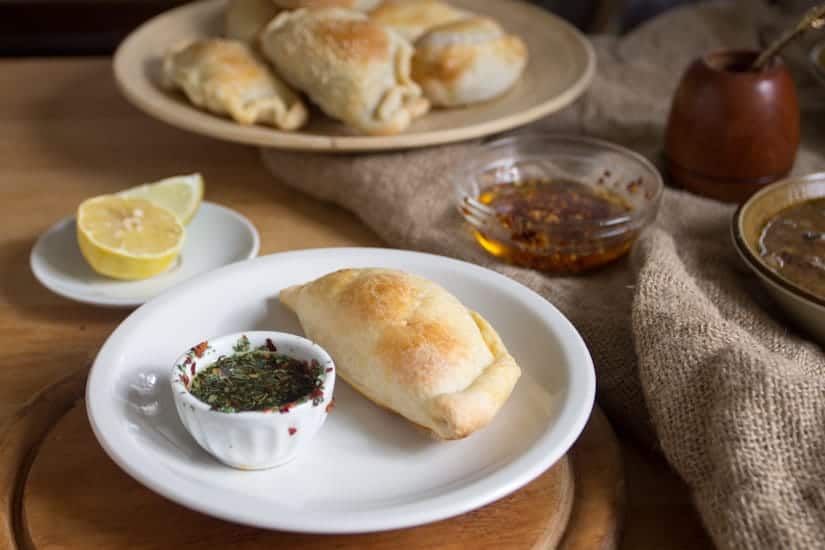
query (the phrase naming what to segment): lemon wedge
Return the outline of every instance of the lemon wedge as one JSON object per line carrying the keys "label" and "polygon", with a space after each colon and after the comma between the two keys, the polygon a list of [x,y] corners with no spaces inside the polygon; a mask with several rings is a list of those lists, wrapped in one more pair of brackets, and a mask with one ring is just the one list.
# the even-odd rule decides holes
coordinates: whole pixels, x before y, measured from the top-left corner
{"label": "lemon wedge", "polygon": [[79,206],[77,216],[77,239],[81,252],[89,264],[96,272],[116,279],[131,280],[148,278],[167,270],[180,253],[184,241],[185,233],[183,225],[171,211],[145,199],[108,195],[103,195],[86,200]]}
{"label": "lemon wedge", "polygon": [[178,219],[185,225],[189,223],[199,208],[204,194],[204,185],[202,176],[198,174],[172,177],[155,182],[133,187],[118,193],[117,196],[132,198],[140,198],[148,200],[173,212]]}

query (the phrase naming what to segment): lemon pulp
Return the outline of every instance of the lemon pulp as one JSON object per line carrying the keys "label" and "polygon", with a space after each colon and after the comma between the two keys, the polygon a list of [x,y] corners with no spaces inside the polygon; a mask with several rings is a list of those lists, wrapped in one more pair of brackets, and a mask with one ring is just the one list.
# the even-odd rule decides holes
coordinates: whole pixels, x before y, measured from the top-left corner
{"label": "lemon pulp", "polygon": [[154,276],[168,269],[178,256],[184,242],[185,232],[182,224],[173,212],[145,199],[108,195],[87,199],[79,206],[77,218],[77,238],[80,249],[85,259],[96,272],[116,279],[135,280]]}

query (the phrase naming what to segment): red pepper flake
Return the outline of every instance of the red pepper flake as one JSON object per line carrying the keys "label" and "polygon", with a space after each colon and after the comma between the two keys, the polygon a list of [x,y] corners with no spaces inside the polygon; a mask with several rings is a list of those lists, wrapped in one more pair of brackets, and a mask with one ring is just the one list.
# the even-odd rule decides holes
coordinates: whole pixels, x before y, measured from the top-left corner
{"label": "red pepper flake", "polygon": [[266,338],[266,346],[269,351],[276,352],[277,350],[276,346],[274,344],[270,338]]}
{"label": "red pepper flake", "polygon": [[333,371],[333,368],[331,367],[329,367],[324,370],[326,371],[324,372],[329,373]]}
{"label": "red pepper flake", "polygon": [[190,369],[192,377],[193,376],[195,376],[196,370],[196,363],[193,362]]}
{"label": "red pepper flake", "polygon": [[208,342],[207,341],[203,341],[196,346],[192,348],[192,350],[197,357],[200,358],[202,357],[208,346]]}
{"label": "red pepper flake", "polygon": [[314,400],[323,397],[323,389],[321,388],[316,388],[311,392],[309,397]]}
{"label": "red pepper flake", "polygon": [[288,403],[284,405],[279,409],[279,413],[284,414],[289,413],[291,408],[296,404],[294,403]]}
{"label": "red pepper flake", "polygon": [[181,374],[180,377],[179,376],[181,382],[188,388],[190,381],[189,377],[185,374]]}
{"label": "red pepper flake", "polygon": [[325,409],[325,412],[328,414],[335,406],[335,399],[333,398],[328,404]]}
{"label": "red pepper flake", "polygon": [[189,356],[188,355],[184,361],[184,365],[188,365],[192,363],[192,358]]}
{"label": "red pepper flake", "polygon": [[288,431],[290,436],[294,436],[297,432],[297,428],[293,427],[289,427]]}

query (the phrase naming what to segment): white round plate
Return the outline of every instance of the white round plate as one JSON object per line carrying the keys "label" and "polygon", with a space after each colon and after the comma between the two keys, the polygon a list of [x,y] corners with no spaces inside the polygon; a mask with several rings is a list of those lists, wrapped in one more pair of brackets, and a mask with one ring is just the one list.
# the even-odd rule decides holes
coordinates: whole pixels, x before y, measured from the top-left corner
{"label": "white round plate", "polygon": [[[93,430],[104,449],[127,473],[161,495],[192,509],[224,519],[263,528],[314,533],[354,533],[409,527],[454,516],[490,503],[524,486],[560,459],[580,434],[591,412],[595,388],[594,368],[585,344],[569,321],[542,297],[509,278],[473,264],[422,253],[368,248],[340,248],[281,253],[222,268],[186,283],[139,308],[117,328],[97,355],[87,383],[87,410]],[[340,268],[370,266],[402,269],[435,280],[488,319],[497,330],[524,372],[512,396],[491,424],[464,440],[438,442],[400,417],[378,407],[341,382],[335,389],[336,406],[322,429],[293,462],[273,470],[246,472],[225,467],[199,448],[178,419],[167,378],[177,356],[188,347],[211,337],[246,330],[273,330],[302,334],[296,318],[276,298],[283,287],[306,282]]]}
{"label": "white round plate", "polygon": [[362,136],[313,109],[308,125],[296,132],[287,132],[260,125],[245,126],[198,109],[190,104],[182,94],[161,89],[161,59],[170,46],[182,41],[223,35],[225,0],[203,0],[172,9],[144,23],[123,41],[114,55],[114,72],[117,83],[128,100],[151,116],[178,127],[219,139],[280,149],[335,152],[372,151],[422,147],[471,139],[509,130],[529,123],[564,108],[585,92],[595,74],[596,56],[587,38],[570,24],[546,10],[522,0],[450,0],[457,7],[495,18],[506,30],[522,37],[528,45],[529,61],[521,79],[511,90],[494,100],[457,109],[438,109],[415,121],[411,127],[397,136]]}
{"label": "white round plate", "polygon": [[260,242],[258,232],[246,218],[234,211],[212,203],[203,202],[193,220],[186,226],[186,239],[180,256],[168,271],[152,278],[138,281],[120,281],[103,276],[93,271],[83,257],[77,244],[75,218],[69,217],[55,224],[37,240],[30,255],[30,266],[36,278],[47,288],[60,295],[73,300],[94,305],[124,307],[137,306],[193,276],[236,262],[253,258],[258,254]]}
{"label": "white round plate", "polygon": [[820,84],[825,85],[825,40],[813,47],[809,55],[809,61],[811,70]]}

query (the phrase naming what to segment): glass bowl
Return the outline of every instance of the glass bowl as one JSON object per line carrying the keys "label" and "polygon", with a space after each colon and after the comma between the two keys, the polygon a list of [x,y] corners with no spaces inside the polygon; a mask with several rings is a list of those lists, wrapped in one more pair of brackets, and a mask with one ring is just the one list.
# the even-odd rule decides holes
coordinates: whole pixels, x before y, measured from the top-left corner
{"label": "glass bowl", "polygon": [[[517,265],[553,272],[577,272],[595,268],[620,258],[628,252],[642,230],[654,220],[660,204],[663,190],[662,178],[656,168],[642,156],[627,149],[604,141],[584,137],[549,134],[525,134],[499,139],[482,145],[465,159],[453,181],[459,211],[472,228],[476,240],[488,253]],[[490,190],[500,190],[530,181],[573,182],[586,186],[577,188],[623,205],[620,212],[610,209],[593,209],[583,216],[566,211],[557,216],[532,216],[515,221],[487,204]],[[535,204],[539,210],[547,207]]]}

